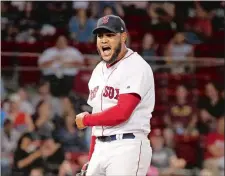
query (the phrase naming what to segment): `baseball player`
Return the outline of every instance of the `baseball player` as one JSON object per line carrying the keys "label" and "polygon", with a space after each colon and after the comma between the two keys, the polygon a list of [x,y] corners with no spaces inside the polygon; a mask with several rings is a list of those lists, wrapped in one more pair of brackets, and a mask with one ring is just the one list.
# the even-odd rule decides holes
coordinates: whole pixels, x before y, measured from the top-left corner
{"label": "baseball player", "polygon": [[137,53],[126,47],[127,33],[125,23],[119,16],[109,15],[98,19],[97,26],[93,31],[97,38],[97,49],[102,61],[96,67],[93,72],[88,84],[90,92],[88,100],[88,104],[93,107],[92,115],[85,111],[77,115],[75,120],[78,128],[83,129],[86,127],[92,127],[92,137],[89,156],[89,165],[84,166],[87,168],[86,176],[145,176],[150,165],[152,150],[150,146],[150,142],[147,137],[150,132],[150,119],[155,103],[155,96],[153,72],[148,63]]}

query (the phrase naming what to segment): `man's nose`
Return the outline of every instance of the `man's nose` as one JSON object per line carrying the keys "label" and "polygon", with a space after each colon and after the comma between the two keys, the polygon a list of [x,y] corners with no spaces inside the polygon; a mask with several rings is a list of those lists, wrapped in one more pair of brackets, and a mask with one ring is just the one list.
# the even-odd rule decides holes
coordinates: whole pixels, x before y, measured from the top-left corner
{"label": "man's nose", "polygon": [[108,41],[107,37],[105,36],[103,36],[102,39],[102,43],[107,43]]}

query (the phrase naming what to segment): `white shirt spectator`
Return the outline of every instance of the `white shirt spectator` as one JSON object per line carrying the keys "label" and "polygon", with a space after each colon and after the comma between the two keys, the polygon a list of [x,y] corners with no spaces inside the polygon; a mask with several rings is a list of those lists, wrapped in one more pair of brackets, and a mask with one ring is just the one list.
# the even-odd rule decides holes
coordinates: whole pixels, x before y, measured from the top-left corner
{"label": "white shirt spectator", "polygon": [[26,101],[22,101],[20,104],[20,111],[28,114],[31,115],[34,113],[34,109],[31,103],[25,100]]}
{"label": "white shirt spectator", "polygon": [[184,43],[185,44],[181,44],[179,45],[173,44],[171,47],[171,55],[173,58],[173,60],[186,60],[187,55],[192,52],[193,49],[192,45]]}
{"label": "white shirt spectator", "polygon": [[[55,56],[60,56],[63,62],[64,61],[72,62],[75,61],[79,61],[83,62],[84,58],[82,54],[75,48],[71,47],[68,47],[64,49],[60,49],[60,50],[55,47],[53,47],[48,49],[39,57],[38,63],[39,65],[44,62],[53,60]],[[44,68],[42,69],[43,73],[45,76],[50,75],[55,75],[59,77],[63,75],[74,76],[78,73],[78,69],[74,67],[75,68],[66,68],[60,69],[61,65],[62,65],[61,61],[59,61],[52,64],[51,69],[47,68]]]}
{"label": "white shirt spectator", "polygon": [[61,104],[60,99],[57,98],[50,95],[45,97],[46,98],[41,97],[41,96],[37,94],[33,96],[32,99],[32,104],[35,108],[36,107],[38,103],[42,100],[44,100],[48,102],[51,106],[51,113],[50,117],[51,119],[55,117],[53,116],[61,116],[62,114],[62,110],[63,112]]}
{"label": "white shirt spectator", "polygon": [[73,1],[73,8],[76,9],[81,9],[79,8],[83,9],[87,9],[89,5],[89,2],[87,1],[82,1],[84,2],[80,1]]}
{"label": "white shirt spectator", "polygon": [[12,154],[13,151],[14,153],[15,148],[16,150],[18,140],[20,136],[20,132],[19,134],[15,129],[12,129],[10,132],[10,139],[3,129],[2,128],[1,133],[1,152],[6,156]]}

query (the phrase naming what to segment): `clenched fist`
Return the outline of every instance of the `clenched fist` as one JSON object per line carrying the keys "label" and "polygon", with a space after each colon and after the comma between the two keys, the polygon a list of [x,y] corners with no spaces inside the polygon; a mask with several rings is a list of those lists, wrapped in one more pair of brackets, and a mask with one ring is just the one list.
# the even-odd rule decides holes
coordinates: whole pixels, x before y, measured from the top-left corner
{"label": "clenched fist", "polygon": [[77,115],[76,114],[76,118],[75,121],[78,128],[78,129],[82,129],[86,128],[86,127],[83,122],[84,116],[90,113],[86,112],[82,112],[84,113],[81,113]]}

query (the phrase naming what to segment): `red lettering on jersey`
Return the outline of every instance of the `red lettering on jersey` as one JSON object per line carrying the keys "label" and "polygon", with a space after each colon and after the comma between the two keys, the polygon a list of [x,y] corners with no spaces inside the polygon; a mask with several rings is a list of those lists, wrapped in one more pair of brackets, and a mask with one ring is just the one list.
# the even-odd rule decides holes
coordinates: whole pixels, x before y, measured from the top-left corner
{"label": "red lettering on jersey", "polygon": [[119,95],[119,89],[115,89],[116,93],[116,97],[115,95],[114,99],[118,99]]}
{"label": "red lettering on jersey", "polygon": [[99,86],[97,86],[92,90],[90,92],[90,100],[93,100],[96,96],[97,92],[99,88]]}
{"label": "red lettering on jersey", "polygon": [[109,86],[105,86],[104,92],[103,95],[104,97],[108,97],[109,95]]}
{"label": "red lettering on jersey", "polygon": [[106,86],[104,90],[103,96],[106,97],[110,98],[108,99],[114,99],[112,98],[117,99],[118,99],[119,93],[119,89],[116,89],[112,87],[108,86]]}
{"label": "red lettering on jersey", "polygon": [[109,87],[109,97],[110,99],[114,98],[114,88],[113,87]]}

